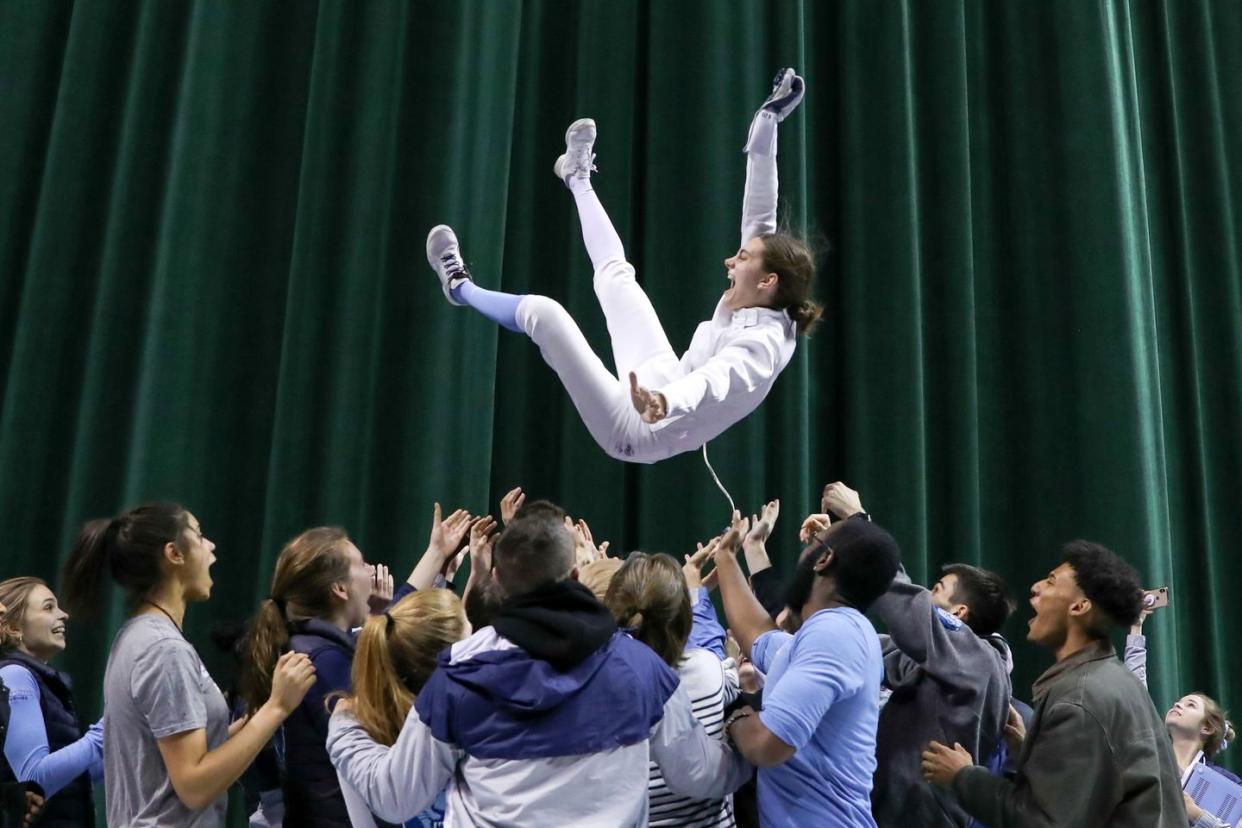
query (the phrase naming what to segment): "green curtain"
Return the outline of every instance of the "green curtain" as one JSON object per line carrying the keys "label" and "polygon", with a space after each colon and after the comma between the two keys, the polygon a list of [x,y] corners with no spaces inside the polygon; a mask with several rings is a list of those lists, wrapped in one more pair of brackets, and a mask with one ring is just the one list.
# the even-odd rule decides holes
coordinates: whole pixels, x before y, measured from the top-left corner
{"label": "green curtain", "polygon": [[[729,510],[696,453],[642,468],[605,458],[532,344],[444,301],[423,254],[427,228],[452,223],[479,284],[560,299],[606,358],[608,345],[570,197],[550,172],[568,122],[589,114],[600,124],[596,185],[676,346],[683,348],[725,284],[722,261],[737,245],[746,127],[776,68],[794,64],[808,80],[804,106],[781,127],[782,218],[823,247],[818,289],[827,322],[799,351],[760,410],[709,445],[712,462],[742,509],[782,498],[774,555],[788,568],[798,552],[794,530],[828,480],[846,480],[899,539],[913,577],[933,580],[945,561],[978,562],[1003,572],[1019,595],[1057,562],[1057,544],[1079,535],[1106,543],[1136,563],[1150,586],[1171,586],[1172,606],[1149,620],[1152,695],[1160,707],[1196,687],[1242,708],[1242,672],[1228,642],[1241,631],[1238,482],[1242,474],[1242,285],[1238,243],[1242,190],[1242,7],[1235,0],[822,2],[455,0],[451,2],[76,2],[5,0],[0,5],[0,521],[6,544],[1,575],[55,576],[81,523],[157,496],[186,502],[219,546],[212,601],[189,612],[188,631],[218,676],[229,670],[205,639],[213,622],[246,617],[266,591],[280,545],[305,526],[342,524],[369,557],[404,573],[424,547],[433,500],[483,513],[513,484],[561,503],[619,549],[685,552],[724,526]],[[69,668],[86,710],[96,715],[106,648],[124,609],[117,603],[106,625],[70,624]],[[1006,629],[1016,645],[1015,689],[1023,696],[1051,657],[1023,642],[1028,609],[1022,605]]]}

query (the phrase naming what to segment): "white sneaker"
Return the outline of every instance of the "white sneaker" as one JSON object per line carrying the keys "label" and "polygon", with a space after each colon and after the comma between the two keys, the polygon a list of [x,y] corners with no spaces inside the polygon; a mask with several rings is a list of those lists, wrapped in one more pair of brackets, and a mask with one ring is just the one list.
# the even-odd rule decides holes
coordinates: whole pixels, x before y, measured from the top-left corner
{"label": "white sneaker", "polygon": [[450,291],[465,281],[471,281],[471,276],[461,256],[458,241],[454,231],[448,225],[439,225],[432,228],[427,238],[426,249],[428,262],[438,275],[446,298],[451,305],[461,306],[465,304],[454,299]]}
{"label": "white sneaker", "polygon": [[589,118],[583,118],[572,123],[565,134],[566,152],[558,157],[554,165],[554,172],[558,178],[567,183],[570,176],[589,180],[590,171],[598,171],[594,165],[595,156],[593,148],[597,133],[595,122]]}

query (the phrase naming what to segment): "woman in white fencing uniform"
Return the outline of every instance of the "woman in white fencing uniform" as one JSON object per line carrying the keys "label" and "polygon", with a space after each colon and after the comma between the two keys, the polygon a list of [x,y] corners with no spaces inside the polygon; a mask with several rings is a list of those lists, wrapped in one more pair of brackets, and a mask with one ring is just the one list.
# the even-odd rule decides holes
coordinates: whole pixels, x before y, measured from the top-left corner
{"label": "woman in white fencing uniform", "polygon": [[700,324],[686,353],[678,360],[644,290],[636,283],[634,267],[626,260],[623,246],[591,185],[596,127],[590,118],[574,122],[566,133],[566,152],[557,159],[554,170],[574,195],[587,251],[594,267],[594,287],[607,321],[616,371],[611,373],[590,347],[576,323],[559,303],[540,295],[521,296],[486,290],[475,285],[463,260],[455,233],[445,224],[431,229],[426,252],[451,304],[468,305],[509,330],[525,333],[539,346],[546,362],[556,371],[591,435],[610,456],[627,462],[650,463],[699,448],[753,411],[764,400],[777,376],[791,360],[798,335],[810,332],[823,310],[811,299],[814,259],[804,242],[776,230],[777,184],[777,125],[802,101],[804,84],[791,68],[777,74],[772,93],[753,118],[745,150],[748,156],[740,249],[724,261],[730,283],[709,320]]}

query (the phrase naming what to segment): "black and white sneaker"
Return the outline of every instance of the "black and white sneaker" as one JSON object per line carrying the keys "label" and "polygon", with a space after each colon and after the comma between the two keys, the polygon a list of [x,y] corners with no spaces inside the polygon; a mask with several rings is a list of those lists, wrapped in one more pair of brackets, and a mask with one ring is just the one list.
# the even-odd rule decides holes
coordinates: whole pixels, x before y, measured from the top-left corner
{"label": "black and white sneaker", "polygon": [[588,179],[592,171],[598,171],[594,165],[595,155],[593,151],[593,145],[596,139],[597,131],[595,122],[590,117],[574,121],[567,130],[565,138],[566,144],[566,152],[558,157],[554,165],[554,174],[567,184],[570,177]]}
{"label": "black and white sneaker", "polygon": [[465,304],[454,299],[450,292],[463,282],[472,280],[470,274],[461,256],[458,240],[452,228],[446,225],[439,225],[432,228],[427,238],[426,249],[428,262],[438,275],[446,298],[451,305],[461,306]]}

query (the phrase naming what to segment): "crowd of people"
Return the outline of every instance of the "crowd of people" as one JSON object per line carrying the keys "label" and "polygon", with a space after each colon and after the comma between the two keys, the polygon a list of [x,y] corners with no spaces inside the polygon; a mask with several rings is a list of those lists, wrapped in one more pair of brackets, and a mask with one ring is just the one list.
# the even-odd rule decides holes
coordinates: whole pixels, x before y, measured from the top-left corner
{"label": "crowd of people", "polygon": [[[499,519],[435,507],[427,548],[400,587],[339,528],[312,527],[288,542],[277,559],[268,596],[245,626],[220,638],[238,667],[224,694],[182,632],[188,607],[210,599],[215,548],[195,514],[178,504],[152,503],[85,525],[65,566],[59,595],[36,577],[0,581],[0,706],[4,825],[93,825],[93,787],[102,783],[109,826],[216,826],[225,824],[228,789],[240,781],[254,826],[734,826],[1226,826],[1182,789],[1196,769],[1236,778],[1212,763],[1235,735],[1221,704],[1201,691],[1184,695],[1161,719],[1145,689],[1144,591],[1135,568],[1100,544],[1078,540],[1062,546],[1052,571],[1031,585],[1027,638],[1055,657],[1024,703],[1011,685],[1012,656],[1001,630],[1016,606],[999,574],[966,563],[949,564],[929,589],[911,582],[895,539],[865,512],[857,491],[833,482],[797,530],[804,547],[792,571],[780,575],[766,551],[781,511],[777,500],[677,559],[663,552],[610,555],[584,522],[515,488],[501,499]],[[65,648],[68,618],[98,613],[114,583],[126,593],[130,613],[111,644],[103,685],[104,717],[87,726],[77,711],[71,680],[51,664]],[[1113,631],[1130,626],[1124,662],[1109,643]]]}

